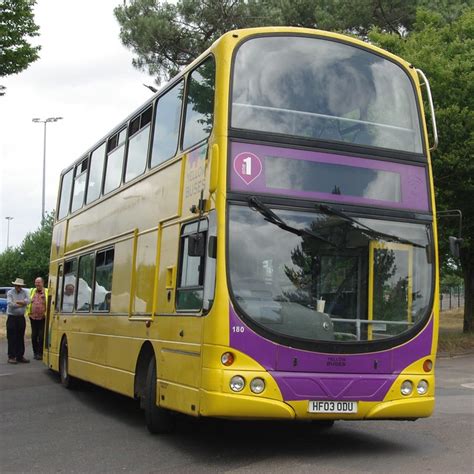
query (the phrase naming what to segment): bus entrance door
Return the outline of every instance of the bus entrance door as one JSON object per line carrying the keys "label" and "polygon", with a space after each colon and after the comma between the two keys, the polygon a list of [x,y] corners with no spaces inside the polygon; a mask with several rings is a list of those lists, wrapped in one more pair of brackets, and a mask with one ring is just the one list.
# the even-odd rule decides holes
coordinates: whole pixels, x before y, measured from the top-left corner
{"label": "bus entrance door", "polygon": [[58,371],[58,355],[59,349],[57,346],[57,321],[60,319],[58,314],[61,306],[61,292],[63,276],[63,265],[59,264],[56,268],[51,267],[48,285],[48,297],[45,324],[43,362],[50,368]]}
{"label": "bus entrance door", "polygon": [[[159,346],[157,354],[158,399],[161,406],[191,415],[197,416],[199,412],[199,392],[201,368],[201,347],[203,318],[197,304],[202,291],[199,285],[200,279],[195,280],[194,273],[198,270],[199,262],[195,261],[196,257],[188,257],[187,242],[189,226],[183,226],[184,232],[180,235],[179,225],[162,228],[159,264],[160,269],[157,293],[156,315],[159,331]],[[181,254],[177,266],[176,257],[177,253]]]}

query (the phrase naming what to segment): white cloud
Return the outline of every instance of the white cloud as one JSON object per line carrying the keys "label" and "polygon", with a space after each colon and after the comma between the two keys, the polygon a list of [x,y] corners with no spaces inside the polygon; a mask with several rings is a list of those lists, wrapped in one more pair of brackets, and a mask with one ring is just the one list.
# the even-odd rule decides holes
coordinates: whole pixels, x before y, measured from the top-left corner
{"label": "white cloud", "polygon": [[64,120],[47,125],[46,210],[50,211],[55,207],[59,173],[83,153],[111,129],[148,99],[152,93],[141,84],[151,84],[154,80],[131,66],[132,54],[122,46],[119,37],[119,27],[112,10],[121,0],[39,0],[35,8],[35,19],[40,28],[41,36],[34,40],[42,46],[39,59],[24,72],[0,80],[7,88],[7,94],[0,98],[0,209],[1,234],[0,252],[6,248],[7,232],[6,216],[12,216],[9,238],[11,247],[20,244],[27,232],[37,229],[41,219],[43,144],[43,125],[32,123],[32,117],[64,116]]}

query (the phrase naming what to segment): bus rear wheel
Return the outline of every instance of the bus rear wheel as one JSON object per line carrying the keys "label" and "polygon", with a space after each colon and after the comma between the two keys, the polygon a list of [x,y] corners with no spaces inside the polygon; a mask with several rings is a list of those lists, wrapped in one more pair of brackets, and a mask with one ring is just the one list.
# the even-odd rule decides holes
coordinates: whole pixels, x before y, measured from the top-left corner
{"label": "bus rear wheel", "polygon": [[77,384],[77,380],[70,376],[68,370],[68,347],[67,340],[68,339],[64,338],[61,344],[59,363],[59,371],[60,381],[63,386],[68,389],[73,389]]}
{"label": "bus rear wheel", "polygon": [[175,426],[175,419],[171,412],[156,405],[157,381],[156,361],[153,356],[148,366],[145,391],[144,396],[144,401],[143,405],[145,410],[146,425],[151,434],[162,434],[171,432]]}

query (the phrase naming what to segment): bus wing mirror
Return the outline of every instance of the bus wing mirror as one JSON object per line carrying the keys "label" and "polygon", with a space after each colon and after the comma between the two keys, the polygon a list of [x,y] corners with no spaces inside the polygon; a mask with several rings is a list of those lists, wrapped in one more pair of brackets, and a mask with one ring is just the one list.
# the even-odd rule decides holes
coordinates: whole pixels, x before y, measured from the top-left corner
{"label": "bus wing mirror", "polygon": [[416,68],[417,74],[422,77],[423,82],[419,86],[426,86],[427,97],[431,115],[432,126],[433,138],[434,142],[432,146],[430,146],[430,151],[436,150],[438,146],[438,137],[436,119],[435,113],[432,96],[429,82],[422,70]]}
{"label": "bus wing mirror", "polygon": [[450,235],[449,240],[449,246],[451,254],[456,258],[460,258],[460,248],[462,244],[463,240],[462,238],[458,238]]}
{"label": "bus wing mirror", "polygon": [[188,236],[188,256],[193,257],[201,257],[205,255],[205,239],[204,234],[200,233],[195,233],[197,234],[192,234]]}

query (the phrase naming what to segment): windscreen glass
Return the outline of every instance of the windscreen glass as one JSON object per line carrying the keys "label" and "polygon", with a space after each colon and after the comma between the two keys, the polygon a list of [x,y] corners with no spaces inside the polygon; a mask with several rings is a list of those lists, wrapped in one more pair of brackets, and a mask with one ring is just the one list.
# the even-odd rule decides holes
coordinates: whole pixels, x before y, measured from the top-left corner
{"label": "windscreen glass", "polygon": [[256,37],[243,43],[236,52],[233,80],[231,126],[235,128],[295,136],[326,141],[332,141],[421,153],[422,145],[414,89],[408,76],[400,66],[378,55],[354,46],[324,39],[290,36]]}
{"label": "windscreen glass", "polygon": [[428,225],[375,219],[342,217],[328,213],[302,212],[270,208],[268,212],[242,205],[231,205],[229,215],[229,265],[231,290],[235,301],[243,315],[270,332],[288,337],[314,341],[366,342],[396,337],[421,324],[428,313],[432,290],[432,274],[430,229]]}

